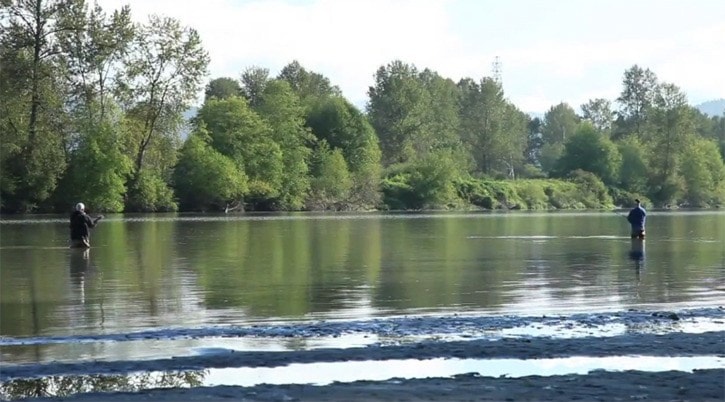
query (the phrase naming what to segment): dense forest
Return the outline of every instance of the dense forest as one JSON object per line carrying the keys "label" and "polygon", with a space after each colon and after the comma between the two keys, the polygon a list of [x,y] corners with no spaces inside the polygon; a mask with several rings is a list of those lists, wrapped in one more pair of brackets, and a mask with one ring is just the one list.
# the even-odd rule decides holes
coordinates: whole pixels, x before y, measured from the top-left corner
{"label": "dense forest", "polygon": [[[507,100],[500,77],[466,78],[456,81],[397,59],[373,72],[365,111],[348,101],[328,78],[292,61],[275,76],[262,66],[240,67],[239,77],[207,77],[208,55],[197,32],[169,17],[153,16],[144,24],[132,23],[130,7],[108,12],[83,0],[0,0],[0,204],[3,212],[64,212],[81,200],[94,211],[347,210],[461,208],[603,208],[629,204],[637,196],[652,206],[716,207],[725,201],[725,115],[707,116],[689,105],[685,93],[673,83],[661,82],[652,70],[635,65],[623,72],[621,95],[616,99],[593,99],[576,107],[565,103],[551,106],[542,118],[532,118]],[[183,117],[204,90],[204,101],[190,122]]]}

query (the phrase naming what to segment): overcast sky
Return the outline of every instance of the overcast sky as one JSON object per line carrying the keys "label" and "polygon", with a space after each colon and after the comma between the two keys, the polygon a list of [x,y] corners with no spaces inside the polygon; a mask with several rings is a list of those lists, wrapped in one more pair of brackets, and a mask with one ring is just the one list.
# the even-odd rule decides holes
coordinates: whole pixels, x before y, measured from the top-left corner
{"label": "overcast sky", "polygon": [[397,59],[414,64],[421,70],[426,67],[456,81],[463,77],[479,78],[491,75],[492,62],[499,56],[505,95],[524,112],[544,112],[562,100],[577,108],[589,99],[603,97],[613,101],[619,94],[624,70],[635,64],[652,69],[661,81],[674,83],[684,90],[693,105],[725,96],[725,0],[332,0],[97,0],[107,12],[129,3],[135,20],[146,23],[149,13],[170,16],[199,31],[210,57],[209,78],[227,77],[238,78],[244,69],[253,65],[268,68],[273,76],[286,64],[296,59],[306,68],[325,75],[355,104],[364,108],[376,68]]}

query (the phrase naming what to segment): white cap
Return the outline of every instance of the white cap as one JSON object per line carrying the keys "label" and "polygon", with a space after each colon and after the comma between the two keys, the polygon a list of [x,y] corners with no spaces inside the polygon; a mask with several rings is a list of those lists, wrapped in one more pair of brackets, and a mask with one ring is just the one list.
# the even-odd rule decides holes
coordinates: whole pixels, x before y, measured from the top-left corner
{"label": "white cap", "polygon": [[75,205],[75,210],[78,211],[83,211],[85,209],[85,205],[81,202],[80,202]]}

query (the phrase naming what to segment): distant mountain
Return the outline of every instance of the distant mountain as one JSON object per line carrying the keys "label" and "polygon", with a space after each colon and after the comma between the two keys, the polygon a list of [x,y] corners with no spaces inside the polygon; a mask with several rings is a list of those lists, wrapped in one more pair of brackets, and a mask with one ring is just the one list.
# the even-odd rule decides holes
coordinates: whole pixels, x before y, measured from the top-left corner
{"label": "distant mountain", "polygon": [[713,100],[705,102],[695,106],[699,111],[710,116],[722,116],[725,112],[725,99],[716,99],[718,100]]}

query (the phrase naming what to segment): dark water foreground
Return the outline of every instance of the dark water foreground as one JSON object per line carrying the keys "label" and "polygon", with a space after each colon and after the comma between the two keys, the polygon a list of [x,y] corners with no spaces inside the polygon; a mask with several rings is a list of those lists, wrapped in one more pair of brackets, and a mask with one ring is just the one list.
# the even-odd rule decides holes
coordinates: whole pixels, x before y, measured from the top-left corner
{"label": "dark water foreground", "polygon": [[[725,309],[721,307],[674,311],[636,311],[544,317],[498,316],[425,316],[367,320],[254,326],[250,328],[218,327],[110,334],[102,336],[1,339],[3,347],[45,343],[74,346],[166,341],[189,338],[209,338],[215,342],[246,339],[322,340],[283,351],[258,351],[216,347],[190,350],[186,355],[144,360],[108,361],[91,360],[78,362],[6,365],[0,366],[0,394],[6,401],[31,397],[70,397],[103,400],[114,396],[97,392],[135,392],[117,400],[162,400],[235,397],[250,400],[356,400],[387,400],[404,394],[406,400],[463,400],[475,395],[475,400],[493,400],[504,395],[557,396],[566,401],[586,389],[585,397],[624,395],[625,399],[639,395],[651,400],[671,399],[706,400],[722,396],[725,383]],[[375,340],[364,346],[331,347],[323,339],[343,338],[352,334]],[[626,386],[616,384],[626,379]]]}

